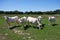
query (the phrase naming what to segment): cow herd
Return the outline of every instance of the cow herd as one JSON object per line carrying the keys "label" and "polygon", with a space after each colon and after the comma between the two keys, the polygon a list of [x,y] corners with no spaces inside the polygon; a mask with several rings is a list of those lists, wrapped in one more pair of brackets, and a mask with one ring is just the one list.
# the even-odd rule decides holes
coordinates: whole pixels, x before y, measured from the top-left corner
{"label": "cow herd", "polygon": [[[20,22],[25,28],[27,21],[29,26],[30,22],[31,23],[35,25],[38,25],[36,26],[40,29],[42,26],[42,22],[41,22],[43,18],[42,17],[42,16],[35,17],[27,16],[29,17],[24,16],[20,18],[18,18],[18,16],[11,17],[5,16],[4,17],[4,18],[6,21],[9,29],[11,27],[11,23],[14,22],[18,23],[17,24],[18,26]],[[55,24],[55,16],[49,16],[48,19],[50,23],[51,24]]]}

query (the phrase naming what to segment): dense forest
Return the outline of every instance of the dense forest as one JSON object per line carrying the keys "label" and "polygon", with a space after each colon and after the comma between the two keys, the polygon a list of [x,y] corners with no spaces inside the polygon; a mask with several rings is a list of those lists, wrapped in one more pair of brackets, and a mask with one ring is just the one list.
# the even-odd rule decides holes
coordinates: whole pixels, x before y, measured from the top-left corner
{"label": "dense forest", "polygon": [[60,14],[60,9],[56,9],[58,10],[50,11],[43,12],[39,11],[33,11],[35,12],[31,11],[27,12],[26,10],[26,12],[22,12],[17,10],[13,11],[0,11],[0,14]]}

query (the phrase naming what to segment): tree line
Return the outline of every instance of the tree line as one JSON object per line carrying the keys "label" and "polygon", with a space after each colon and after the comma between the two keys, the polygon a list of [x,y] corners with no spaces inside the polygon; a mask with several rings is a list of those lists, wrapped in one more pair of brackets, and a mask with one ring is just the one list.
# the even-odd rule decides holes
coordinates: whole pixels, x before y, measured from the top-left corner
{"label": "tree line", "polygon": [[18,11],[19,10],[11,11],[0,11],[0,14],[60,14],[60,9],[56,9],[58,10],[50,11],[43,12],[39,11],[36,11],[32,12],[34,11],[30,11],[28,12],[29,11],[24,12]]}

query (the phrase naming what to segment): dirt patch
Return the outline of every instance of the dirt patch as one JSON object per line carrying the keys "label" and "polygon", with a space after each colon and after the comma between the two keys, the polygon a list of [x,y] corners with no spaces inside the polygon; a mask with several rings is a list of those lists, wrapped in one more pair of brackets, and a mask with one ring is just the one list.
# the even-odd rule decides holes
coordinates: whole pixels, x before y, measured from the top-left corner
{"label": "dirt patch", "polygon": [[27,33],[21,30],[15,29],[13,29],[13,32],[19,35],[24,35],[23,39],[27,39],[26,38],[29,40],[35,40],[33,39],[32,38],[30,33]]}
{"label": "dirt patch", "polygon": [[24,34],[22,30],[13,29],[14,33],[21,35],[25,35]]}
{"label": "dirt patch", "polygon": [[0,40],[5,40],[5,37],[2,35],[0,35]]}

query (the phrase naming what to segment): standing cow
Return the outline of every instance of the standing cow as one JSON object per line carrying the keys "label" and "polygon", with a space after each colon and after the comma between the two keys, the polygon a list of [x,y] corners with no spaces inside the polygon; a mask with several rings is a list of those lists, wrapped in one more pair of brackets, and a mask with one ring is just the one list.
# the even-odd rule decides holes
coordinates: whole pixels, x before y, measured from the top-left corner
{"label": "standing cow", "polygon": [[49,19],[48,19],[52,25],[55,24],[55,17],[53,16],[49,16]]}
{"label": "standing cow", "polygon": [[12,27],[11,24],[13,22],[17,22],[15,23],[19,24],[18,21],[18,16],[11,17],[5,16],[4,17],[4,18],[6,21],[8,25],[8,28]]}
{"label": "standing cow", "polygon": [[22,22],[23,27],[24,25],[24,30],[26,26],[26,17],[25,16],[18,19],[18,20],[21,24]]}
{"label": "standing cow", "polygon": [[40,22],[40,18],[38,17],[39,18],[29,17],[27,19],[29,25],[29,23],[33,23],[33,24],[37,25],[38,28],[39,26],[39,30],[41,28],[42,24]]}

